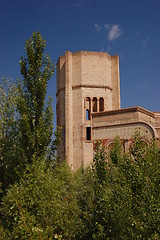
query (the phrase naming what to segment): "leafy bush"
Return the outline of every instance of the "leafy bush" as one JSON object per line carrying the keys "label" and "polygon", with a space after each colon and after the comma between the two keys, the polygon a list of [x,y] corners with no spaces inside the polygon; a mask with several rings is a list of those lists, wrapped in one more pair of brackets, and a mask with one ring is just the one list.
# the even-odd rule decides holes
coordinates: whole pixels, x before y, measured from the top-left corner
{"label": "leafy bush", "polygon": [[159,218],[160,214],[160,203],[159,199],[160,179],[160,152],[156,141],[152,141],[148,146],[142,142],[139,134],[135,133],[132,145],[132,149],[128,152],[124,153],[122,143],[117,137],[108,155],[106,156],[104,147],[99,143],[97,143],[96,151],[92,166],[92,167],[84,177],[83,182],[84,186],[82,195],[80,195],[80,208],[82,208],[82,219],[86,228],[88,227],[88,231],[84,231],[81,239],[145,239],[160,239],[160,222]]}
{"label": "leafy bush", "polygon": [[74,188],[74,178],[69,168],[66,164],[62,164],[51,171],[47,169],[45,164],[41,161],[38,163],[36,162],[28,167],[27,168],[19,184],[15,184],[9,189],[7,194],[3,201],[2,206],[3,220],[6,231],[6,239],[52,239],[56,238],[69,239],[75,239],[75,237],[79,232],[81,221],[79,216],[80,212],[77,202],[76,190]]}
{"label": "leafy bush", "polygon": [[96,145],[95,154],[92,165],[85,169],[81,168],[77,172],[73,173],[65,163],[57,164],[53,166],[46,165],[46,161],[39,159],[33,160],[32,164],[28,165],[20,182],[12,185],[3,199],[1,211],[3,218],[2,239],[44,239],[89,240],[96,239],[100,240],[113,239],[117,240],[147,239],[156,240],[160,239],[160,203],[159,199],[160,179],[160,153],[156,141],[152,141],[148,146],[143,144],[137,133],[134,138],[131,150],[125,154],[120,140],[116,138],[109,154],[99,141]]}

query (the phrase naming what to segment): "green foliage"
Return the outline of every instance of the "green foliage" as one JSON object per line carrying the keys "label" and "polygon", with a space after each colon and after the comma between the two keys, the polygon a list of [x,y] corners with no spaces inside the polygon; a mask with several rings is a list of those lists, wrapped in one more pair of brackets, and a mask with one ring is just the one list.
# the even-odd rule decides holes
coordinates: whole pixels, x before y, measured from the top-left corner
{"label": "green foliage", "polygon": [[[0,183],[2,189],[0,197],[0,206],[2,197],[5,195],[9,185],[19,182],[25,171],[26,166],[30,167],[27,165],[42,159],[48,163],[48,167],[55,158],[56,144],[58,143],[58,139],[52,140],[53,122],[53,115],[51,103],[51,98],[46,105],[47,84],[54,71],[53,64],[48,56],[44,56],[45,40],[41,37],[40,33],[33,33],[33,35],[30,39],[26,41],[26,58],[22,57],[20,61],[21,73],[23,77],[23,82],[18,81],[14,84],[8,83],[10,82],[3,78],[0,87]],[[35,221],[30,214],[26,216],[31,224]],[[15,189],[14,188],[16,194],[16,185],[14,185]],[[56,136],[59,136],[57,131]],[[0,226],[1,224],[1,218],[0,220]]]}
{"label": "green foliage", "polygon": [[[124,153],[122,144],[118,138],[115,139],[113,146],[108,155],[106,149],[98,142],[95,149],[95,156],[91,167],[86,169],[79,169],[75,174],[64,164],[57,165],[46,167],[46,162],[41,160],[35,161],[31,165],[26,168],[24,175],[19,184],[12,185],[3,201],[2,207],[4,230],[4,239],[72,239],[80,240],[97,239],[103,240],[110,239],[125,239],[131,240],[138,239],[151,239],[156,240],[160,239],[160,223],[159,219],[160,213],[159,188],[160,182],[160,155],[156,140],[144,147],[143,142],[138,140],[137,134],[133,140],[132,149],[132,153]],[[138,141],[140,158],[133,158],[137,152],[137,147],[133,148]],[[141,147],[143,154],[140,152]],[[134,153],[133,149],[136,149]]]}
{"label": "green foliage", "polygon": [[46,162],[47,166],[54,167],[58,160],[57,157],[56,152],[57,154],[57,148],[60,143],[61,137],[61,127],[57,127],[57,129],[54,133],[54,138],[51,143],[49,147],[48,146],[48,150],[46,156]]}
{"label": "green foliage", "polygon": [[52,124],[53,120],[53,116],[51,104],[51,98],[45,108],[45,101],[47,90],[47,86],[48,82],[52,75],[54,71],[53,64],[48,56],[43,56],[45,45],[45,40],[41,37],[40,33],[33,33],[33,35],[30,39],[26,41],[26,45],[25,48],[27,57],[25,58],[22,57],[20,61],[21,73],[23,77],[23,83],[18,83],[18,88],[19,94],[17,102],[17,106],[20,116],[21,148],[23,156],[27,163],[31,163],[34,157],[36,158],[40,157],[45,156],[52,139],[52,132],[53,128]]}
{"label": "green foliage", "polygon": [[92,229],[93,229],[92,236],[93,239],[104,239],[107,229],[107,221],[105,213],[106,200],[105,195],[105,190],[107,179],[107,166],[105,153],[104,148],[99,141],[98,143],[97,141],[95,148],[95,155],[93,161],[92,168],[93,186],[94,195],[93,199],[93,203],[94,207],[93,210]]}
{"label": "green foliage", "polygon": [[143,156],[144,158],[143,153],[144,155],[146,150],[147,144],[147,143],[142,140],[139,132],[136,130],[135,132],[134,139],[131,146],[129,150],[130,153],[136,162],[136,160],[140,161],[142,159],[143,162]]}
{"label": "green foliage", "polygon": [[[112,149],[110,157],[111,161],[111,166],[110,171],[111,173],[109,181],[110,181],[110,186],[109,186],[111,194],[109,199],[111,208],[109,210],[110,214],[111,232],[111,239],[159,239],[160,235],[159,229],[160,225],[159,219],[160,209],[159,195],[158,191],[160,182],[160,167],[160,156],[156,141],[154,141],[147,146],[141,139],[140,135],[136,131],[133,141],[132,146],[129,153],[124,153],[120,148],[120,142],[115,143]],[[112,156],[117,156],[118,162],[117,160],[115,166],[115,157]],[[120,152],[117,154],[118,150]]]}
{"label": "green foliage", "polygon": [[84,224],[83,236],[79,239],[152,239],[160,239],[160,223],[159,219],[160,213],[159,188],[160,180],[160,154],[156,142],[154,141],[148,146],[141,140],[140,135],[136,132],[133,140],[132,147],[128,153],[124,153],[122,143],[119,138],[115,139],[112,147],[108,155],[106,155],[104,147],[99,143],[97,143],[95,151],[96,151],[91,170],[84,170],[81,190],[83,189],[79,195],[79,204],[82,210],[82,214],[81,218]]}
{"label": "green foliage", "polygon": [[92,231],[93,225],[92,227],[93,217],[94,205],[93,200],[94,196],[93,185],[93,180],[90,167],[85,169],[81,168],[75,173],[76,183],[75,181],[76,185],[75,187],[77,192],[77,200],[80,211],[80,215],[81,223],[79,232],[81,233],[74,239],[84,239],[82,240],[92,239]]}
{"label": "green foliage", "polygon": [[2,189],[4,190],[11,184],[16,180],[18,179],[18,175],[19,167],[21,164],[21,160],[20,160],[18,155],[19,149],[19,131],[17,119],[16,104],[16,99],[18,95],[18,93],[17,88],[15,84],[11,84],[8,79],[4,78],[2,80],[1,78],[0,91],[0,181],[2,184]]}
{"label": "green foliage", "polygon": [[75,239],[75,235],[78,234],[81,223],[79,216],[80,211],[77,204],[77,194],[74,185],[75,179],[68,166],[64,163],[58,166],[53,170],[46,169],[45,163],[41,161],[27,167],[24,176],[19,183],[12,186],[9,190],[3,202],[4,225],[7,229],[6,234],[6,239]]}
{"label": "green foliage", "polygon": [[51,100],[50,98],[47,105],[45,102],[46,98],[47,86],[49,80],[54,71],[53,65],[48,56],[43,56],[45,45],[45,40],[41,37],[40,33],[33,33],[33,35],[30,39],[26,41],[26,58],[22,57],[20,62],[21,72],[23,79],[22,84],[20,81],[14,84],[5,79],[5,78],[1,80],[0,89],[0,181],[2,184],[3,193],[8,188],[9,184],[12,184],[20,179],[27,164],[33,162],[33,160],[42,157],[51,162],[55,157],[54,155],[56,150],[57,138],[53,141],[52,139],[53,123],[53,114],[51,104]]}
{"label": "green foliage", "polygon": [[109,153],[111,160],[111,162],[117,166],[120,162],[121,161],[122,153],[122,142],[121,142],[119,137],[116,137],[113,142],[113,147],[111,147]]}

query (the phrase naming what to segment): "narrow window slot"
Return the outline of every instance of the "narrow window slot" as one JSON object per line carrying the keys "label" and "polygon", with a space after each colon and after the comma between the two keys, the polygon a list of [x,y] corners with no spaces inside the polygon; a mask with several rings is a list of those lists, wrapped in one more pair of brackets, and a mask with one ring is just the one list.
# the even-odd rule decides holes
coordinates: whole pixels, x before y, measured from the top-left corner
{"label": "narrow window slot", "polygon": [[91,127],[86,127],[86,140],[91,140]]}

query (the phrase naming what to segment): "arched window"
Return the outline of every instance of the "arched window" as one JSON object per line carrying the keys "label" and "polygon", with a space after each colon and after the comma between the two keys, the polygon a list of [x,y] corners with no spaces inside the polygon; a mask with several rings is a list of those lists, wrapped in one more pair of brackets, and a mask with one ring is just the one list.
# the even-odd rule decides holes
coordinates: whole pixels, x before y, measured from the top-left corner
{"label": "arched window", "polygon": [[101,111],[99,112],[104,111],[104,99],[101,97],[99,100],[99,111]]}
{"label": "arched window", "polygon": [[97,112],[97,98],[95,96],[93,99],[93,112]]}
{"label": "arched window", "polygon": [[86,99],[86,120],[90,120],[91,116],[91,110],[90,112],[91,108],[91,100],[88,96]]}

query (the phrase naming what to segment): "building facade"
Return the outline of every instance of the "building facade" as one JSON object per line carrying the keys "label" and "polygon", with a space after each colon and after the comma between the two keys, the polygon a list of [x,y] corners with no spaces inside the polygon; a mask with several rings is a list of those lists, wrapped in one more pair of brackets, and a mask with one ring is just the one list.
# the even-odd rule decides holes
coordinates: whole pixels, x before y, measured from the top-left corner
{"label": "building facade", "polygon": [[160,113],[154,113],[140,107],[134,107],[125,109],[121,109],[120,102],[120,90],[119,67],[119,56],[111,56],[104,52],[95,52],[81,51],[73,53],[68,51],[66,51],[64,56],[59,57],[57,64],[57,126],[61,127],[62,135],[61,143],[58,148],[58,154],[61,160],[65,158],[74,171],[82,165],[87,166],[92,161],[94,150],[94,142],[98,140],[102,141],[104,145],[108,146],[112,143],[114,138],[117,136],[124,140],[125,148],[129,147],[132,141],[132,137],[136,128],[140,131],[144,141],[149,141],[152,137],[159,138],[160,136]]}

